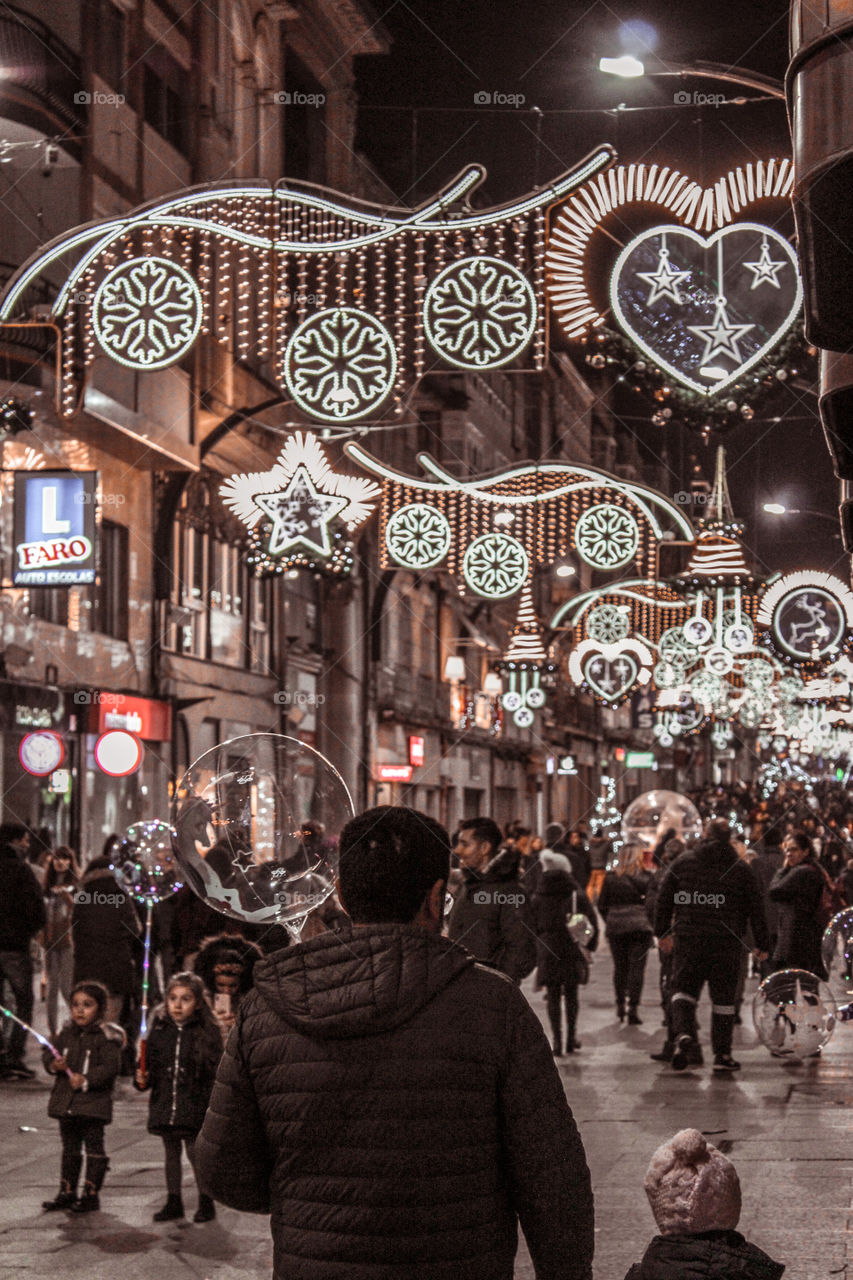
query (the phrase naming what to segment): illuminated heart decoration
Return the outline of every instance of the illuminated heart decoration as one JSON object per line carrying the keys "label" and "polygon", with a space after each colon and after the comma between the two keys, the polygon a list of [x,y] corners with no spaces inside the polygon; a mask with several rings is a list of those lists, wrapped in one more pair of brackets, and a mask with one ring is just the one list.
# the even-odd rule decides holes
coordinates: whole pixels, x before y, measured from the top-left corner
{"label": "illuminated heart decoration", "polygon": [[602,644],[591,639],[583,640],[573,651],[569,660],[569,672],[574,684],[587,684],[594,694],[609,704],[614,704],[624,699],[637,684],[643,685],[649,682],[652,663],[652,656],[647,646],[632,638],[609,644]]}
{"label": "illuminated heart decoration", "polygon": [[707,238],[691,228],[674,225],[652,227],[632,239],[618,257],[611,279],[610,296],[614,316],[629,339],[660,368],[687,387],[704,395],[715,396],[740,379],[777,344],[798,316],[802,303],[802,288],[795,249],[770,226],[743,221],[717,231]]}

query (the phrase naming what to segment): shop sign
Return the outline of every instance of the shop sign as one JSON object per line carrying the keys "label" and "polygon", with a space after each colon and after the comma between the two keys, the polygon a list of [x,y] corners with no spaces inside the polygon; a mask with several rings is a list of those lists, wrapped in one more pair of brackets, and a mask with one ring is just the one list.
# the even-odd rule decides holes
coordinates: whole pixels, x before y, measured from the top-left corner
{"label": "shop sign", "polygon": [[565,776],[577,776],[578,772],[577,763],[574,756],[570,755],[565,755],[560,758],[558,770],[558,774]]}
{"label": "shop sign", "polygon": [[90,724],[89,731],[101,734],[113,730],[124,731],[146,741],[164,742],[172,739],[172,709],[170,703],[117,693],[102,691],[93,691],[88,694],[82,692],[75,695],[75,701],[88,698],[90,705]]}
{"label": "shop sign", "polygon": [[654,769],[656,764],[655,756],[653,752],[649,751],[628,751],[626,755],[625,762],[626,768],[647,769]]}
{"label": "shop sign", "polygon": [[411,782],[413,766],[409,764],[378,764],[375,771],[375,780],[381,782]]}
{"label": "shop sign", "polygon": [[66,795],[70,790],[70,783],[71,775],[69,769],[56,769],[50,776],[48,790],[52,794]]}
{"label": "shop sign", "polygon": [[14,489],[14,551],[13,586],[63,586],[94,583],[96,576],[96,524],[95,517],[98,472],[44,471],[16,471]]}
{"label": "shop sign", "polygon": [[424,765],[425,757],[425,739],[421,736],[409,736],[409,764],[415,767],[420,767]]}
{"label": "shop sign", "polygon": [[22,727],[33,728],[50,728],[53,724],[53,715],[50,708],[25,705],[15,705],[15,724]]}

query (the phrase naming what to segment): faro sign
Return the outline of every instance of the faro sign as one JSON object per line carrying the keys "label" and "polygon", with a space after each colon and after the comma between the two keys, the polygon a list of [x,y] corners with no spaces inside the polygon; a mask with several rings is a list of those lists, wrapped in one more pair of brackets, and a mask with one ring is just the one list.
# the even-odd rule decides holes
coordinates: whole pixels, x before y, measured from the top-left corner
{"label": "faro sign", "polygon": [[63,586],[94,583],[96,575],[95,512],[97,472],[43,471],[16,471],[15,476],[14,501],[14,559],[13,584],[17,586]]}

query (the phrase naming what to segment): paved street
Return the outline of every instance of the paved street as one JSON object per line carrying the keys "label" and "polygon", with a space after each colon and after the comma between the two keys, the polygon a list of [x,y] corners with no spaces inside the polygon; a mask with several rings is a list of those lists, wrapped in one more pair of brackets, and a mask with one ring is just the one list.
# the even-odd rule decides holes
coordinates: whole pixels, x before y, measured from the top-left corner
{"label": "paved street", "polygon": [[[679,1128],[691,1125],[706,1131],[736,1161],[744,1191],[743,1232],[786,1265],[789,1280],[813,1280],[844,1272],[853,1259],[850,1247],[853,1171],[849,1113],[853,1098],[853,1030],[840,1026],[822,1061],[808,1067],[780,1066],[756,1043],[751,1027],[736,1031],[736,1052],[745,1066],[739,1078],[713,1078],[708,1069],[677,1076],[647,1059],[662,1039],[656,1002],[656,962],[650,964],[641,1028],[620,1027],[612,1013],[609,957],[596,959],[592,981],[584,993],[579,1032],[584,1048],[575,1058],[561,1060],[561,1074],[581,1129],[593,1172],[598,1216],[595,1280],[621,1280],[655,1230],[641,1183],[652,1150]],[[162,1279],[251,1280],[269,1275],[272,1260],[267,1220],[224,1210],[212,1225],[154,1224],[150,1216],[164,1201],[160,1143],[145,1132],[146,1103],[124,1081],[120,1087],[115,1120],[106,1135],[112,1165],[102,1197],[103,1211],[89,1217],[41,1213],[41,1200],[55,1191],[59,1174],[56,1123],[46,1118],[48,1081],[42,1076],[35,1082],[0,1086],[0,1153],[4,1194],[0,1215],[0,1277],[68,1275],[93,1280],[158,1280]],[[533,1280],[529,1261],[522,1250],[516,1270],[517,1280]],[[706,1000],[699,1008],[703,1039],[707,1037],[710,1013]],[[533,1007],[544,1017],[542,996],[532,994]],[[194,1190],[186,1197],[191,1214],[195,1207]]]}

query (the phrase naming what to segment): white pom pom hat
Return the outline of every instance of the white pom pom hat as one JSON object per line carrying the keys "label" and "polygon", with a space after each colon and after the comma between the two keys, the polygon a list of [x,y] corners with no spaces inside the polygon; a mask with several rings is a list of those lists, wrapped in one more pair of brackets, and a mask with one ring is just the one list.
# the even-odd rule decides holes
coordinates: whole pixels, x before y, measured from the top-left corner
{"label": "white pom pom hat", "polygon": [[735,1229],[741,1210],[741,1191],[738,1176],[733,1164],[696,1129],[683,1129],[654,1152],[643,1184],[661,1235]]}

